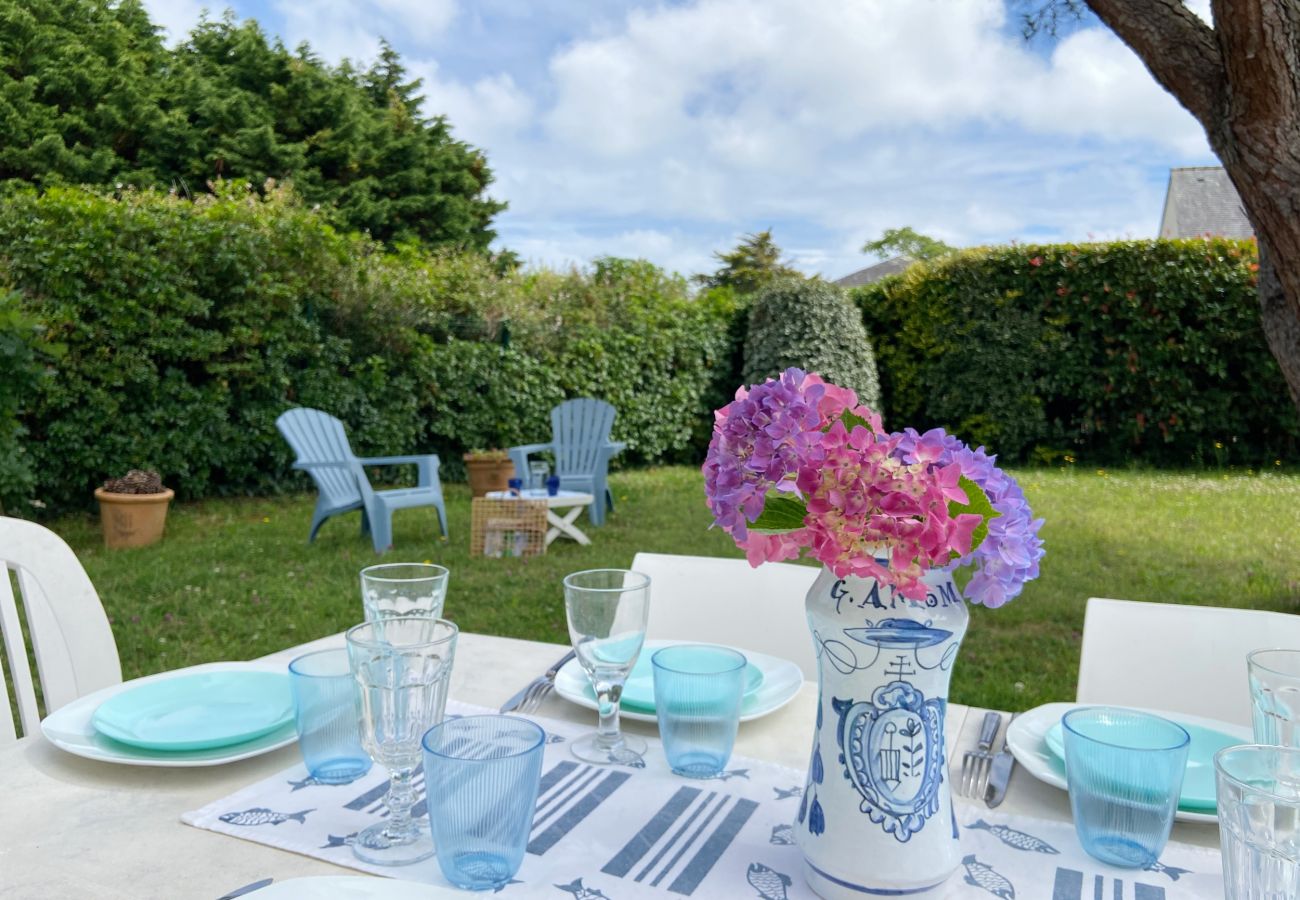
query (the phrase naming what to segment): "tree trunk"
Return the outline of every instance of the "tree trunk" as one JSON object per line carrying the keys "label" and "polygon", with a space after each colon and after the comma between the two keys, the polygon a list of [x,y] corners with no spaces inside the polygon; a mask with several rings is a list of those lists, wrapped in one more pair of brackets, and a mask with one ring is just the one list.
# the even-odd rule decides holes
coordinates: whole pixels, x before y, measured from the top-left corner
{"label": "tree trunk", "polygon": [[1086,0],[1090,8],[1141,58],[1158,82],[1198,119],[1239,194],[1259,241],[1261,266],[1258,284],[1262,324],[1266,338],[1286,380],[1293,403],[1300,412],[1300,4],[1289,0],[1211,0],[1215,27],[1207,26],[1178,0]]}
{"label": "tree trunk", "polygon": [[1294,304],[1289,303],[1272,262],[1272,255],[1261,241],[1260,246],[1260,266],[1258,287],[1262,326],[1270,349],[1277,360],[1290,390],[1293,403],[1300,409],[1300,318],[1295,314]]}

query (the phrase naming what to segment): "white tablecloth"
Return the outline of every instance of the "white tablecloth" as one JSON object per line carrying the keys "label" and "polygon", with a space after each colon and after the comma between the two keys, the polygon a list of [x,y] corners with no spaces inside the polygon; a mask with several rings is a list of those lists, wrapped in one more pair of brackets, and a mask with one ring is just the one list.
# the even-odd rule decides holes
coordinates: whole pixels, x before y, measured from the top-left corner
{"label": "white tablecloth", "polygon": [[[0,896],[10,900],[33,898],[214,898],[243,884],[269,877],[279,880],[303,875],[346,874],[345,870],[324,861],[183,825],[179,817],[298,763],[297,746],[228,765],[207,768],[163,769],[120,766],[71,757],[35,734],[0,749]],[[464,702],[494,707],[563,654],[564,647],[463,633],[453,677],[452,697]],[[815,705],[815,686],[806,684],[794,702],[776,713],[741,726],[736,753],[802,770],[806,763]],[[1069,824],[1067,795],[1017,770],[1000,813],[1008,817],[1025,816]],[[974,743],[981,712],[954,705],[948,711],[950,761]],[[1217,848],[1216,827],[1181,823],[1175,827],[1173,840]],[[541,714],[587,725],[592,724],[593,713],[552,696]],[[268,657],[286,662],[306,649],[342,644],[338,635]],[[653,736],[654,726],[627,722],[627,728]],[[1090,881],[1082,895],[1092,897]],[[1021,898],[1039,895],[1020,891]]]}

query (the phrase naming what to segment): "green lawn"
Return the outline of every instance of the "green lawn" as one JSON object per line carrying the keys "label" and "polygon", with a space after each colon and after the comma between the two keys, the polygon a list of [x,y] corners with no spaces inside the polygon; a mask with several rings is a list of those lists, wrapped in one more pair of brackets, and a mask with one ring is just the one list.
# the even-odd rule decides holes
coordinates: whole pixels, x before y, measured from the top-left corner
{"label": "green lawn", "polygon": [[[1300,477],[1292,475],[1193,475],[1032,469],[1018,476],[1036,513],[1046,519],[1044,574],[1015,601],[1000,610],[973,609],[972,625],[954,673],[953,701],[1015,710],[1073,697],[1084,604],[1089,595],[1300,612]],[[217,500],[173,506],[164,543],[147,549],[104,551],[94,517],[63,518],[52,524],[76,549],[110,614],[126,678],[206,661],[252,657],[344,629],[360,617],[356,572],[377,560],[355,513],[329,522],[314,545],[304,543],[315,495],[266,499]],[[560,583],[564,574],[584,568],[629,565],[636,551],[739,556],[726,535],[710,528],[697,469],[660,468],[613,475],[617,509],[587,548],[560,539],[545,556],[521,560],[471,559],[468,553],[470,503],[465,485],[447,485],[451,541],[439,542],[431,510],[400,511],[395,518],[395,549],[382,559],[441,562],[453,571],[445,614],[467,630],[567,643]]]}

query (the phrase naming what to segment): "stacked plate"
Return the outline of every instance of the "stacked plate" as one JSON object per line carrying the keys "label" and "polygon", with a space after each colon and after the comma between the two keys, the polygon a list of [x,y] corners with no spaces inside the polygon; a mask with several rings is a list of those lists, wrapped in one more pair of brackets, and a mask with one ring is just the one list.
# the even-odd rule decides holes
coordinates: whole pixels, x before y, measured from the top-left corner
{"label": "stacked plate", "polygon": [[295,741],[294,706],[287,675],[283,666],[254,663],[215,663],[159,674],[116,685],[82,697],[54,712],[42,722],[42,731],[51,742],[70,753],[97,760],[136,765],[163,766],[197,766],[214,765],[268,752]]}
{"label": "stacked plate", "polygon": [[[740,721],[748,721],[771,713],[788,703],[798,692],[803,683],[802,672],[795,663],[780,658],[737,648],[747,659],[745,698],[742,705]],[[663,647],[692,642],[653,640],[646,642],[625,684],[620,704],[622,718],[651,722],[656,722],[653,686],[653,670],[651,659],[655,651]],[[595,695],[589,678],[576,660],[571,660],[558,673],[555,682],[556,693],[567,700],[590,709],[597,709]]]}
{"label": "stacked plate", "polygon": [[[1250,729],[1228,723],[1181,713],[1173,713],[1156,710],[1143,710],[1177,722],[1187,730],[1191,738],[1190,751],[1176,818],[1181,821],[1216,822],[1214,755],[1221,748],[1253,741]],[[1026,771],[1038,779],[1061,789],[1067,789],[1061,719],[1071,709],[1102,704],[1053,703],[1035,708],[1018,716],[1008,729],[1007,746]]]}

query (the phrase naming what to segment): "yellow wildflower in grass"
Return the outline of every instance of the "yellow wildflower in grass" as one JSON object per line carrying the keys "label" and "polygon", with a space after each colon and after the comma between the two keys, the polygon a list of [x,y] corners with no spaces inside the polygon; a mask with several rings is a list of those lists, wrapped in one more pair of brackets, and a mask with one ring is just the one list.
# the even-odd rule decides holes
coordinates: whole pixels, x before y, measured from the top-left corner
{"label": "yellow wildflower in grass", "polygon": [[1216,441],[1214,445],[1216,449],[1221,449],[1224,447],[1223,446],[1222,442]]}
{"label": "yellow wildflower in grass", "polygon": [[262,519],[263,524],[269,524],[271,520],[268,516],[264,516]]}

